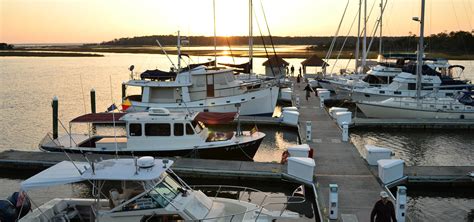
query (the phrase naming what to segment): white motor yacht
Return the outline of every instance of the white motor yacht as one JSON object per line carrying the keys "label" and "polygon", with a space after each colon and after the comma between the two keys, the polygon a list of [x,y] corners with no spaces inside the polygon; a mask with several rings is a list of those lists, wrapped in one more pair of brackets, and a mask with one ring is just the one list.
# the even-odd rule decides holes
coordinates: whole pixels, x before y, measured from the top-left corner
{"label": "white motor yacht", "polygon": [[40,145],[41,150],[51,152],[90,153],[128,155],[132,154],[139,155],[166,156],[181,156],[208,159],[252,160],[266,134],[256,130],[239,132],[240,130],[228,132],[211,132],[204,123],[227,123],[234,120],[236,113],[212,113],[206,112],[196,113],[172,112],[163,108],[152,108],[148,112],[118,113],[87,114],[73,119],[70,123],[89,123],[94,116],[98,116],[96,119],[106,115],[110,117],[114,116],[118,122],[125,123],[126,136],[113,136],[72,134],[66,135],[53,139],[47,135]]}
{"label": "white motor yacht", "polygon": [[131,103],[131,107],[126,110],[127,112],[144,111],[151,108],[166,108],[172,110],[187,110],[199,112],[205,111],[214,112],[237,112],[237,104],[241,104],[240,111],[240,115],[255,115],[272,116],[277,102],[279,90],[278,86],[270,81],[244,81],[235,78],[233,69],[210,68],[203,66],[198,66],[178,73],[172,72],[165,72],[157,70],[150,70],[141,74],[141,79],[134,79],[130,80],[124,84],[128,92],[137,90],[140,94],[131,94],[126,97]]}
{"label": "white motor yacht", "polygon": [[[208,197],[200,190],[193,189],[189,186],[171,170],[172,160],[162,159],[155,159],[151,157],[142,157],[137,159],[112,159],[95,162],[79,162],[63,161],[37,174],[21,183],[21,190],[25,192],[41,188],[49,188],[54,186],[79,182],[84,182],[92,184],[92,198],[55,198],[38,207],[19,220],[21,222],[72,221],[87,221],[116,222],[125,221],[129,222],[156,221],[249,221],[273,221],[277,219],[291,219],[298,220],[300,214],[284,209],[289,204],[288,197],[275,199],[268,195],[261,203],[256,204],[242,198],[245,194],[236,199],[217,197]],[[276,203],[282,204],[283,208],[277,211],[268,210],[267,207]],[[291,197],[292,201],[300,203],[304,198]]]}

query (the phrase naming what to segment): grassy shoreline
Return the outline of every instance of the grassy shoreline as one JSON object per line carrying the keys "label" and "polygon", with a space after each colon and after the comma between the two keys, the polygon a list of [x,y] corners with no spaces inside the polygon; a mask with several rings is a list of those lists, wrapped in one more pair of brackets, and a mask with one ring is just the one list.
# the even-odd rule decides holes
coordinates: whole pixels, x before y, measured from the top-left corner
{"label": "grassy shoreline", "polygon": [[10,51],[0,51],[0,57],[103,57],[104,55],[91,53],[87,53],[67,52],[53,52],[43,51],[39,52],[35,50],[35,51],[14,50]]}
{"label": "grassy shoreline", "polygon": [[[163,54],[162,50],[159,47],[153,46],[121,47],[115,46],[76,46],[74,47],[51,47],[25,48],[20,50],[10,51],[4,55],[0,50],[0,56],[53,56],[76,57],[89,57],[104,56],[99,54],[91,54],[94,53],[130,53],[134,54],[138,53],[143,54]],[[306,50],[303,45],[299,48],[286,49],[276,46],[277,50],[277,55],[286,58],[307,58],[312,55],[315,54],[322,58],[326,56],[326,51],[320,51]],[[474,54],[455,54],[439,52],[427,52],[427,57],[444,58],[451,60],[474,60]],[[189,50],[185,48],[181,52],[193,56],[214,56],[214,49],[201,49],[197,48]],[[233,49],[231,54],[235,57],[248,57],[248,51],[240,49],[236,50]],[[341,59],[352,59],[354,51],[344,50],[339,57]],[[265,51],[257,48],[254,52],[254,57],[267,57]],[[231,56],[230,51],[222,49],[223,50],[217,50],[217,56]],[[165,47],[168,54],[177,54],[177,50],[173,47]],[[368,56],[369,59],[377,59],[377,53],[371,52]],[[333,52],[331,59],[335,59],[337,56],[337,52]],[[267,49],[270,56],[274,55],[271,49]],[[391,52],[394,53],[407,53],[405,52]]]}

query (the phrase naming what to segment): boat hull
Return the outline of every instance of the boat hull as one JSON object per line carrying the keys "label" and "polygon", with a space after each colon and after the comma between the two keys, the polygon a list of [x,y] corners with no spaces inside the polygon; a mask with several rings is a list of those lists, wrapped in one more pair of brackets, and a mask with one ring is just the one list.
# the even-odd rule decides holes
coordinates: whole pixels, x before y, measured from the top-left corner
{"label": "boat hull", "polygon": [[236,104],[241,104],[240,111],[240,115],[259,116],[272,116],[278,99],[279,89],[277,86],[272,86],[264,89],[248,92],[244,94],[228,97],[208,98],[208,99],[182,103],[148,103],[132,101],[132,107],[126,110],[129,112],[145,111],[151,108],[166,108],[170,110],[185,111],[187,110],[197,112],[237,112]]}
{"label": "boat hull", "polygon": [[366,117],[370,118],[391,119],[474,119],[474,112],[467,113],[465,112],[450,112],[442,111],[426,110],[411,108],[403,108],[392,106],[384,106],[375,104],[365,103],[357,103],[357,107],[364,113]]}
{"label": "boat hull", "polygon": [[[231,160],[252,161],[264,137],[257,139],[242,143],[237,143],[230,145],[218,146],[206,148],[186,149],[161,151],[156,149],[144,150],[121,150],[117,151],[117,155],[128,155],[143,156],[166,157],[172,157],[177,156],[193,158],[210,159]],[[82,150],[76,147],[69,148],[54,146],[41,145],[41,150],[49,152],[56,152],[79,153],[89,153],[102,154],[115,155],[116,151],[103,150],[96,148],[83,148]]]}

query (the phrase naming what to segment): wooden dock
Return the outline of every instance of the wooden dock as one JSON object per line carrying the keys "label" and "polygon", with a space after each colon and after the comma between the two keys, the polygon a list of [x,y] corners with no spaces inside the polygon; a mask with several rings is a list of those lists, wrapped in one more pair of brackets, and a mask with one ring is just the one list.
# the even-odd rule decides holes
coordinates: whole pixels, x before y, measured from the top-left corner
{"label": "wooden dock", "polygon": [[[275,163],[266,163],[246,161],[230,161],[202,159],[180,158],[168,158],[175,161],[172,167],[173,170],[183,176],[190,177],[220,178],[243,179],[255,179],[278,180],[286,177],[282,174],[286,173],[286,165]],[[5,169],[39,171],[45,169],[69,158],[63,153],[51,153],[36,151],[24,151],[8,150],[0,153],[0,169],[7,170]],[[112,155],[89,154],[85,156],[91,161],[102,159],[109,159],[116,157]],[[67,154],[73,161],[86,161],[83,155],[79,154]]]}
{"label": "wooden dock", "polygon": [[[318,199],[320,211],[324,218],[328,218],[329,184],[338,184],[339,190],[339,220],[343,217],[350,218],[354,221],[370,221],[370,214],[373,206],[379,198],[379,192],[383,190],[384,186],[378,178],[377,167],[369,166],[359,153],[357,149],[352,143],[341,141],[342,132],[333,119],[331,119],[325,108],[319,108],[319,98],[312,95],[308,101],[304,100],[304,95],[302,91],[295,96],[300,96],[300,134],[304,141],[306,137],[305,122],[310,120],[312,124],[311,141],[306,141],[315,151],[313,157],[316,163],[315,174]],[[400,182],[411,185],[420,184],[428,185],[437,184],[446,184],[460,183],[471,187],[474,181],[470,175],[474,170],[474,166],[458,167],[443,166],[439,167],[411,166],[404,166],[405,180]],[[376,127],[406,127],[437,128],[452,127],[471,128],[474,123],[463,121],[446,121],[442,120],[432,121],[394,120],[364,119],[356,118],[353,126]]]}
{"label": "wooden dock", "polygon": [[[305,141],[306,135],[306,131],[304,125],[306,121],[311,121],[312,125],[312,130],[311,141],[306,141],[314,151],[316,185],[320,210],[324,218],[328,217],[329,193],[329,184],[337,184],[339,188],[339,215],[351,215],[352,218],[356,217],[358,221],[370,221],[370,214],[374,204],[380,198],[379,194],[383,189],[369,168],[364,159],[362,159],[355,146],[349,142],[341,142],[341,130],[331,118],[325,109],[319,107],[319,98],[312,96],[307,102],[302,95],[300,101],[300,120],[301,136]],[[304,95],[302,91],[300,94]]]}

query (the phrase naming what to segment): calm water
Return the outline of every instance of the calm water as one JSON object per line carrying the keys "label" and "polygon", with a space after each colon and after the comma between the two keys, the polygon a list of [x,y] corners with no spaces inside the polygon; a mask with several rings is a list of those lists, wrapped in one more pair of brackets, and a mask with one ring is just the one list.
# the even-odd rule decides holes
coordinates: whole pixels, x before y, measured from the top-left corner
{"label": "calm water", "polygon": [[[2,98],[0,105],[0,151],[8,149],[37,150],[37,145],[44,135],[51,130],[51,98],[57,95],[59,99],[59,118],[67,126],[68,121],[77,116],[90,111],[89,100],[89,89],[96,89],[98,111],[103,111],[112,103],[120,104],[120,84],[129,78],[128,67],[133,64],[137,72],[156,68],[167,69],[171,66],[165,56],[144,54],[106,54],[101,58],[54,58],[12,57],[0,59],[0,94]],[[361,150],[366,143],[392,148],[398,158],[404,159],[408,165],[474,165],[474,139],[472,131],[420,130],[378,130],[376,131],[353,131],[351,137],[356,146]],[[411,197],[413,209],[410,213],[423,220],[434,218],[442,214],[444,208],[451,208],[463,211],[474,208],[471,197],[466,198],[458,197]],[[296,143],[296,133],[289,129],[258,126],[267,135],[255,158],[256,161],[279,161],[283,150],[290,145]],[[68,186],[36,194],[39,199],[52,196],[79,195],[85,190],[80,187]],[[4,197],[16,190],[21,179],[0,179],[0,197]],[[461,64],[467,67],[465,71],[467,77],[474,80],[474,61],[451,61],[452,64]],[[263,73],[265,68],[261,66],[265,59],[255,58],[255,72]],[[352,68],[352,61],[341,60],[333,71],[346,67],[346,63]],[[297,70],[302,59],[287,59]],[[192,57],[195,63],[208,61],[206,57]],[[232,57],[220,57],[218,61],[233,63]],[[236,63],[246,62],[245,58],[236,58]],[[73,129],[79,131],[84,130],[85,126]],[[461,222],[464,217],[457,217]],[[65,133],[61,128],[59,133]],[[434,212],[426,209],[433,208]]]}

